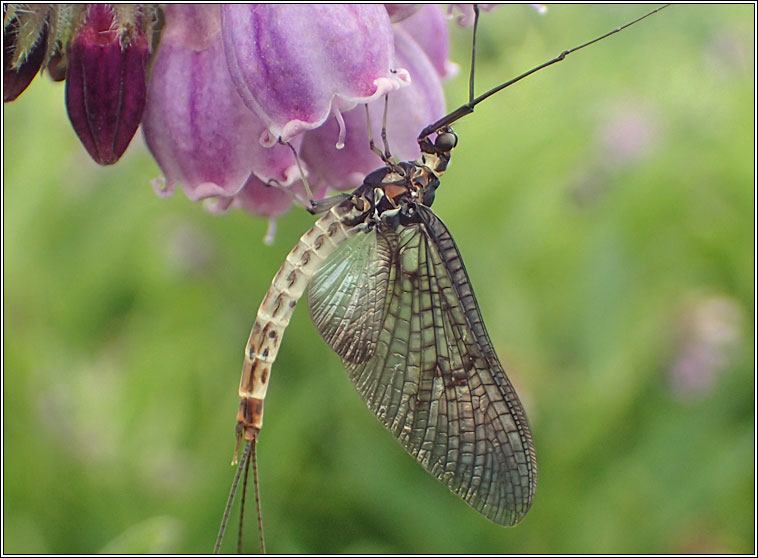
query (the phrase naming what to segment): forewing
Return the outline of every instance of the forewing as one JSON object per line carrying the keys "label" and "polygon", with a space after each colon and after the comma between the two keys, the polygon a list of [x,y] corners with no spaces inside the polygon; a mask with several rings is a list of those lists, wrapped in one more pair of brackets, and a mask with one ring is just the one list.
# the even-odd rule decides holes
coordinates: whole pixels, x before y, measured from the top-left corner
{"label": "forewing", "polygon": [[385,239],[377,237],[376,230],[360,231],[336,250],[321,264],[308,286],[308,305],[312,320],[325,341],[346,363],[363,363],[373,354],[380,329],[387,288],[389,248]]}
{"label": "forewing", "polygon": [[[519,522],[529,509],[536,486],[536,461],[531,437],[522,406],[495,353],[485,328],[460,255],[447,228],[427,207],[418,206],[422,222],[391,230],[390,226],[378,228],[377,241],[385,244],[389,252],[371,272],[381,269],[382,278],[377,284],[386,283],[386,289],[379,290],[386,298],[373,351],[366,361],[352,361],[341,354],[351,379],[369,407],[402,444],[426,469],[478,511],[498,524],[513,525]],[[356,332],[344,326],[342,333],[364,341],[368,336],[360,327]],[[372,298],[371,307],[378,309],[376,298]]]}

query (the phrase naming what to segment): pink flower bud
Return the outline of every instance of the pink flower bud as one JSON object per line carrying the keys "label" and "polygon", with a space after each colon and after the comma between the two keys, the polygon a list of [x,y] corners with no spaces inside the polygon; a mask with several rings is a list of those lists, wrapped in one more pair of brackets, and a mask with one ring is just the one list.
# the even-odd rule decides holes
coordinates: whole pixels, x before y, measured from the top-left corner
{"label": "pink flower bud", "polygon": [[149,45],[143,29],[142,17],[139,8],[135,8],[133,21],[125,21],[118,17],[114,5],[102,4],[91,4],[88,8],[67,52],[68,66],[66,81],[66,104],[69,118],[75,131],[92,158],[98,163],[103,165],[115,163],[127,148],[142,118],[146,95],[146,67],[149,54]]}

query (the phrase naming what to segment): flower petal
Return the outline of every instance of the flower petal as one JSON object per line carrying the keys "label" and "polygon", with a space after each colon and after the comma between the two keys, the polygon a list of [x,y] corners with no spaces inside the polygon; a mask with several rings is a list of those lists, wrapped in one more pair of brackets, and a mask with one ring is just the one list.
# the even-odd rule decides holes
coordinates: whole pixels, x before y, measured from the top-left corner
{"label": "flower petal", "polygon": [[263,119],[272,133],[260,139],[270,145],[279,138],[288,141],[302,132],[319,127],[328,117],[335,103],[339,110],[348,110],[360,102],[368,102],[408,83],[407,72],[391,71],[393,47],[389,17],[381,5],[294,5],[288,4],[244,5],[222,5],[222,31],[228,67],[234,83],[245,104]]}
{"label": "flower petal", "polygon": [[404,20],[412,16],[422,8],[423,4],[383,4],[389,16],[392,23],[396,23]]}
{"label": "flower petal", "polygon": [[275,217],[284,213],[289,209],[292,204],[293,198],[291,194],[278,187],[267,185],[252,175],[245,184],[243,189],[233,198],[232,207],[241,207],[250,213],[257,216]]}
{"label": "flower petal", "polygon": [[[389,95],[387,131],[389,145],[392,155],[402,160],[412,160],[420,155],[417,140],[418,133],[427,125],[445,114],[444,96],[440,80],[434,67],[421,48],[403,29],[395,27],[396,63],[407,68],[412,76],[412,84]],[[321,127],[305,134],[301,154],[308,166],[314,179],[323,181],[333,188],[343,190],[358,187],[365,175],[382,165],[381,159],[370,150],[365,107],[359,106],[343,115],[346,129],[345,145],[343,149],[336,149],[335,144],[338,134],[338,125],[335,119],[330,119]],[[383,97],[369,104],[373,138],[378,147],[383,148],[380,135],[385,102]]]}
{"label": "flower petal", "polygon": [[165,8],[166,28],[153,65],[143,127],[146,142],[166,177],[166,185],[160,193],[171,195],[179,182],[187,195],[193,201],[216,196],[232,196],[242,189],[253,172],[265,180],[272,178],[286,185],[299,177],[294,158],[289,148],[279,145],[266,149],[255,141],[266,129],[264,124],[246,108],[236,93],[226,67],[220,32],[220,18],[218,5],[170,5]]}
{"label": "flower petal", "polygon": [[440,5],[432,4],[425,4],[416,14],[397,24],[406,31],[422,48],[434,66],[438,74],[443,80],[452,78],[457,74],[459,67],[448,60],[449,52],[449,38],[446,18],[444,9]]}

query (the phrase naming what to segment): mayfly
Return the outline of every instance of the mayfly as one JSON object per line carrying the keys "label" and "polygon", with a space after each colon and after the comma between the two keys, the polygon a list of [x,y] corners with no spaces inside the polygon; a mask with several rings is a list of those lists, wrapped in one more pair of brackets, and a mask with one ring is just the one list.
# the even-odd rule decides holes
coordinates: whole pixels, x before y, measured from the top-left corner
{"label": "mayfly", "polygon": [[512,526],[523,520],[531,505],[537,485],[536,453],[524,409],[496,354],[484,324],[463,260],[449,230],[430,207],[458,139],[450,126],[490,96],[573,53],[622,30],[661,10],[662,6],[629,23],[574,48],[474,98],[473,89],[473,58],[468,102],[422,130],[417,137],[422,156],[416,161],[394,163],[385,140],[383,152],[370,142],[371,148],[384,160],[384,166],[369,174],[354,192],[311,203],[310,212],[324,215],[301,237],[280,268],[262,302],[246,346],[239,395],[235,460],[242,440],[246,442],[215,549],[219,551],[238,480],[255,459],[255,444],[262,427],[264,400],[281,339],[298,300],[306,291],[311,318],[325,342],[339,355],[352,383],[373,413],[423,467],[478,512],[499,525]]}

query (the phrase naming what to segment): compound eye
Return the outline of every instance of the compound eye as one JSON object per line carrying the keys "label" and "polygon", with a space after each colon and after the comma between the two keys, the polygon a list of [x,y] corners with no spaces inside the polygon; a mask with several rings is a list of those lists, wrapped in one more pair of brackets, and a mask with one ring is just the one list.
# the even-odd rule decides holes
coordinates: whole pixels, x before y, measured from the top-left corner
{"label": "compound eye", "polygon": [[444,132],[439,134],[435,140],[435,146],[439,151],[443,152],[447,152],[451,150],[456,146],[458,137],[452,132]]}

